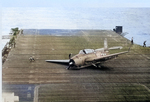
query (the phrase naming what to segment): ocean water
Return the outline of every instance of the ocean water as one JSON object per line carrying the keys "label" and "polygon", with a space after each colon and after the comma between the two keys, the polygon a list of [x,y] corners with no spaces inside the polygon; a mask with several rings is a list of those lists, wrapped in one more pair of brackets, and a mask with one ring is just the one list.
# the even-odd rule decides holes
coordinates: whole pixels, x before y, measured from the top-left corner
{"label": "ocean water", "polygon": [[[134,42],[137,44],[142,45],[145,40],[147,41],[146,43],[149,47],[150,45],[150,8],[105,8],[97,7],[93,8],[87,7],[81,7],[77,8],[73,7],[33,7],[25,7],[27,8],[20,7],[16,8],[15,7],[11,8],[2,8],[2,35],[9,35],[11,27],[12,28],[18,27],[21,29],[88,29],[111,30],[117,26],[123,26],[123,32],[127,34],[125,37],[129,39],[134,38]],[[2,40],[3,43],[2,48],[4,45],[7,41]]]}

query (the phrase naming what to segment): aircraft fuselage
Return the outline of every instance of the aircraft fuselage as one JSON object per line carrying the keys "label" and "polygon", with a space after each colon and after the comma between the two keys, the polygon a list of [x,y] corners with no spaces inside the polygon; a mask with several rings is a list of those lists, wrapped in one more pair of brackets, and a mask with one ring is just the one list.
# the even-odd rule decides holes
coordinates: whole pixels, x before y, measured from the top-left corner
{"label": "aircraft fuselage", "polygon": [[74,64],[71,66],[80,67],[90,64],[88,65],[91,65],[94,60],[95,59],[101,57],[103,57],[109,54],[108,53],[107,51],[95,51],[91,53],[80,54],[80,53],[74,56],[70,59],[70,62],[73,62],[69,64]]}

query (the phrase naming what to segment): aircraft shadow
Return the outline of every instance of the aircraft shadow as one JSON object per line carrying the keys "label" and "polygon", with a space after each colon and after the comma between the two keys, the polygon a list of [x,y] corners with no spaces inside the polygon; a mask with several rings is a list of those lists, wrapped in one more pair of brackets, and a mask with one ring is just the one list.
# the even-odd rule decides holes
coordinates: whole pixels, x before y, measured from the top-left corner
{"label": "aircraft shadow", "polygon": [[[101,65],[101,68],[98,68],[93,66],[82,68],[77,69],[79,68],[70,68],[70,70],[86,70],[84,69],[94,70],[107,71],[112,71],[114,69],[112,67],[108,67],[103,65]],[[47,62],[49,63],[53,63],[62,65],[66,66],[67,69],[68,65],[67,63],[55,62]]]}
{"label": "aircraft shadow", "polygon": [[94,70],[106,71],[110,71],[114,69],[112,67],[102,66],[100,67],[102,68],[96,68],[98,67],[90,66],[92,67],[87,67],[87,69]]}
{"label": "aircraft shadow", "polygon": [[88,67],[78,69],[76,68],[71,68],[71,70],[88,70],[86,69],[91,70],[104,71],[112,71],[114,69],[112,67],[102,66],[100,67],[102,68],[93,67],[95,66],[92,66]]}

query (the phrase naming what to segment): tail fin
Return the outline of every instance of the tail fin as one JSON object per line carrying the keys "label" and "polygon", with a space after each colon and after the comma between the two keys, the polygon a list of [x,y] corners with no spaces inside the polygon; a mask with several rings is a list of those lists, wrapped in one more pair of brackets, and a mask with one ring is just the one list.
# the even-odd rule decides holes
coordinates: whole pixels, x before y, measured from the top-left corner
{"label": "tail fin", "polygon": [[105,38],[104,43],[104,50],[108,50],[107,38]]}

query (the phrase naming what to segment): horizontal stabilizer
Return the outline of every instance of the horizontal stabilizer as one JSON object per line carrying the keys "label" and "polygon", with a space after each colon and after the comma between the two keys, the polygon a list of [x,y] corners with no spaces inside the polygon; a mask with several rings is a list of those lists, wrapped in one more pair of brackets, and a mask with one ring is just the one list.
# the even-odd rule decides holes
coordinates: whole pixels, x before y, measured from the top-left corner
{"label": "horizontal stabilizer", "polygon": [[104,48],[98,48],[100,49],[95,49],[95,51],[104,51]]}
{"label": "horizontal stabilizer", "polygon": [[109,50],[118,49],[122,49],[124,47],[120,46],[116,46],[114,47],[110,47]]}
{"label": "horizontal stabilizer", "polygon": [[[124,47],[120,46],[114,46],[116,47],[112,47],[108,48],[108,50],[121,49]],[[104,48],[98,48],[100,49],[95,49],[95,51],[104,51]]]}

